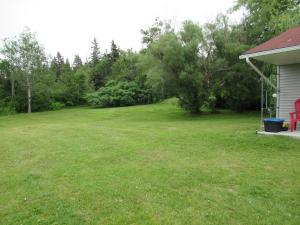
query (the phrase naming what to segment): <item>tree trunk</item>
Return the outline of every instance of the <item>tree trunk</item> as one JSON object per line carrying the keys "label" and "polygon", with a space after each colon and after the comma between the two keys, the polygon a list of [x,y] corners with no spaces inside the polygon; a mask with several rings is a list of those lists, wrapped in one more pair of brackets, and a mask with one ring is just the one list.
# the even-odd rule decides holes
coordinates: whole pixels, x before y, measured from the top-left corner
{"label": "tree trunk", "polygon": [[28,113],[31,113],[31,85],[29,77],[27,77],[27,90],[28,104]]}
{"label": "tree trunk", "polygon": [[15,96],[15,81],[13,77],[11,79],[11,97],[14,98]]}

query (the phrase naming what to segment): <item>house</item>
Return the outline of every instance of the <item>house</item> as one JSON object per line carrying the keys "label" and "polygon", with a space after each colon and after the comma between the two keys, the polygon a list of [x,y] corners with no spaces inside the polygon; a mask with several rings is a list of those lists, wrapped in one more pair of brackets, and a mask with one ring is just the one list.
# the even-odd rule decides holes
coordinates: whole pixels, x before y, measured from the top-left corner
{"label": "house", "polygon": [[[294,101],[300,98],[300,26],[296,26],[298,27],[292,28],[276,37],[249,50],[241,55],[239,59],[246,59],[246,61],[262,78],[265,83],[273,87],[277,94],[276,117],[285,119],[288,123],[290,117],[288,113],[294,111]],[[277,66],[277,84],[272,83],[253,63],[250,59],[254,59],[273,64]]]}

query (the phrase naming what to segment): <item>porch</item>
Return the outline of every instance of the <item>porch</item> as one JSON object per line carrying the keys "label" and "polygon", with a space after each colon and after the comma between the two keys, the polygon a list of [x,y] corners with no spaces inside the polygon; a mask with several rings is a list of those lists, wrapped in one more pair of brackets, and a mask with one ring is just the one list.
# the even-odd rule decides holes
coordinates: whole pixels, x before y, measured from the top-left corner
{"label": "porch", "polygon": [[[266,135],[285,136],[300,138],[300,112],[298,107],[296,107],[296,100],[300,98],[300,26],[296,27],[292,28],[276,37],[249,50],[241,55],[239,59],[246,59],[247,64],[260,75],[261,79],[261,131],[257,131],[258,134]],[[268,85],[273,97],[275,101],[276,114],[276,118],[282,119],[289,124],[290,120],[290,112],[295,112],[295,119],[298,120],[298,131],[294,132],[289,131],[274,133],[262,131],[264,128],[264,118],[271,117],[272,107],[268,107],[268,103],[270,98],[270,93],[267,93],[266,85]],[[254,65],[255,60],[265,62],[277,66],[276,83],[267,76]],[[268,116],[265,115],[265,111],[270,112]],[[251,61],[252,58],[254,62]]]}
{"label": "porch", "polygon": [[283,131],[276,133],[261,131],[257,131],[257,134],[261,135],[276,136],[283,136],[295,138],[300,139],[300,131],[291,132],[289,131]]}

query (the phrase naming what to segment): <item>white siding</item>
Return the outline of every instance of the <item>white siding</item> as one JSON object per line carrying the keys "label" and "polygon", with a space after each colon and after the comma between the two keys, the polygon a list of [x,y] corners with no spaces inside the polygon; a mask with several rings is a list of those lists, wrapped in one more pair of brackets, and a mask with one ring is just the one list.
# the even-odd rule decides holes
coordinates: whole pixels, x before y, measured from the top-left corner
{"label": "white siding", "polygon": [[290,65],[280,66],[279,69],[280,78],[279,81],[280,90],[279,109],[279,118],[284,118],[288,122],[290,117],[288,113],[294,111],[294,102],[295,100],[300,98],[300,64],[293,64],[295,65]]}

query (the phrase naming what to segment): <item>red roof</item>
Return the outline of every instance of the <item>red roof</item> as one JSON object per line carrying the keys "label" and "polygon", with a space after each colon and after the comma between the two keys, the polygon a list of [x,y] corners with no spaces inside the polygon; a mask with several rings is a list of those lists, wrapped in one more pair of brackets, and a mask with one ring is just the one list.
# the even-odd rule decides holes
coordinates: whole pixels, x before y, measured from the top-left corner
{"label": "red roof", "polygon": [[261,44],[251,49],[244,53],[245,54],[249,54],[266,51],[283,48],[300,45],[300,26],[296,26],[298,27],[292,28],[281,34],[280,35],[273,38],[268,41]]}

